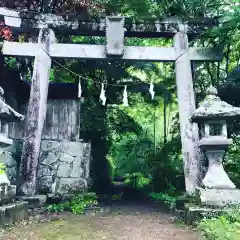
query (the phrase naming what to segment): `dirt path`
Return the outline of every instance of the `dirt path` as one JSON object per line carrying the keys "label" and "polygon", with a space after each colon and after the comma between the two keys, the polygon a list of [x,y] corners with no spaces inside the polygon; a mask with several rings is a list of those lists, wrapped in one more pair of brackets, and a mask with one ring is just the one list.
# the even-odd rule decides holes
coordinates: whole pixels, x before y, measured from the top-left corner
{"label": "dirt path", "polygon": [[185,227],[180,227],[173,223],[173,220],[170,215],[162,213],[150,207],[147,207],[143,205],[119,205],[112,207],[111,213],[105,213],[100,215],[90,216],[76,216],[71,214],[67,214],[44,216],[37,218],[35,217],[29,225],[23,223],[19,226],[8,230],[2,230],[0,237],[1,240],[95,240],[104,240],[102,239],[111,240],[197,240],[197,237],[195,233],[191,232]]}

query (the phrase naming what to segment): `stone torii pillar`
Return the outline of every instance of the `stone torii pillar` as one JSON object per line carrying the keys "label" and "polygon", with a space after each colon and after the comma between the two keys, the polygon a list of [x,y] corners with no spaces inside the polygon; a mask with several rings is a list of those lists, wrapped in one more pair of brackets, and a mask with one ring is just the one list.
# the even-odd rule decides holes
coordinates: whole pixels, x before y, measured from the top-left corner
{"label": "stone torii pillar", "polygon": [[183,161],[184,165],[185,185],[187,194],[191,195],[195,195],[196,188],[199,184],[201,180],[201,154],[199,146],[199,135],[198,126],[196,123],[192,123],[190,119],[194,112],[196,108],[195,96],[194,92],[192,72],[188,49],[189,49],[188,38],[187,34],[184,31],[176,33],[173,40],[175,49],[177,53],[177,57],[175,63],[176,80],[177,88],[178,102],[180,125],[180,130],[182,146]]}
{"label": "stone torii pillar", "polygon": [[48,93],[49,79],[51,67],[51,59],[48,53],[49,53],[51,44],[55,41],[55,37],[53,31],[48,28],[41,28],[38,39],[38,44],[39,48],[35,56],[34,67],[32,78],[31,88],[25,129],[23,145],[20,170],[22,179],[21,178],[20,186],[18,190],[19,194],[26,195],[35,195],[36,191],[36,187],[38,162],[42,133],[43,128],[46,115],[47,107],[47,99]]}

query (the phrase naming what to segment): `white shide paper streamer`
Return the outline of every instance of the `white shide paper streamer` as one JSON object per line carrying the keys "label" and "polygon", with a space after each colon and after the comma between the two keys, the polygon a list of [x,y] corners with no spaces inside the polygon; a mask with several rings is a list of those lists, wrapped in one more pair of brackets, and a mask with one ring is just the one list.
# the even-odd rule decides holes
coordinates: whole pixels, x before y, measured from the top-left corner
{"label": "white shide paper streamer", "polygon": [[151,95],[152,101],[154,99],[155,93],[154,88],[154,84],[151,82],[149,89],[149,91]]}
{"label": "white shide paper streamer", "polygon": [[106,103],[106,99],[104,85],[102,82],[101,92],[100,97],[101,102],[102,100],[102,104],[104,107]]}
{"label": "white shide paper streamer", "polygon": [[127,87],[125,84],[123,95],[123,106],[129,106],[128,103],[127,89]]}

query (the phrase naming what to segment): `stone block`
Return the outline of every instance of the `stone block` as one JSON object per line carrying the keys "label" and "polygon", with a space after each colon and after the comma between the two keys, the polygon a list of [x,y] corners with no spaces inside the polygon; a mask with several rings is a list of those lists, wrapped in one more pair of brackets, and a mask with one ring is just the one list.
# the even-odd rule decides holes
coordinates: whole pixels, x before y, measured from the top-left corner
{"label": "stone block", "polygon": [[68,154],[68,153],[65,153],[61,154],[61,155],[59,159],[61,162],[65,162],[70,164],[71,163],[74,161],[74,157]]}
{"label": "stone block", "polygon": [[18,200],[23,201],[28,203],[28,207],[31,208],[39,208],[44,206],[47,200],[47,196],[45,195],[35,195],[33,196],[18,196],[16,197]]}
{"label": "stone block", "polygon": [[219,208],[203,207],[205,206],[190,205],[186,204],[185,207],[185,216],[184,218],[185,224],[190,225],[194,225],[199,221],[205,217],[205,218],[209,218],[216,217],[228,211],[226,210],[228,209]]}
{"label": "stone block", "polygon": [[82,153],[83,143],[80,143],[80,141],[77,145],[76,142],[68,142],[66,149],[66,153],[73,157],[81,157],[82,155]]}
{"label": "stone block", "polygon": [[[37,175],[38,189],[40,194],[46,194],[48,193],[56,195],[57,194],[62,194],[62,192],[68,192],[72,189],[75,191],[76,188],[80,191],[84,190],[88,182],[89,174],[89,170],[91,155],[91,144],[80,141],[72,141],[42,140],[41,145],[41,149],[39,161],[39,166]],[[11,184],[16,184],[17,168],[17,163],[14,158],[21,155],[22,141],[15,140],[14,147],[10,148],[1,154],[0,155],[0,161],[4,161],[6,168],[6,174]],[[79,187],[76,186],[75,182],[80,182]],[[19,179],[20,182],[23,179]],[[69,178],[69,180],[65,179]]]}
{"label": "stone block", "polygon": [[69,173],[70,167],[68,163],[62,162],[59,166],[57,170],[57,174],[56,176],[61,178],[68,177],[69,175]]}
{"label": "stone block", "polygon": [[59,151],[62,149],[59,146],[59,141],[55,141],[43,140],[41,143],[41,149],[44,153],[44,151],[53,152]]}
{"label": "stone block", "polygon": [[0,206],[0,225],[11,225],[17,223],[24,220],[28,220],[28,203],[26,202],[17,202],[15,203],[9,204],[2,206]]}
{"label": "stone block", "polygon": [[2,151],[1,150],[0,157],[0,162],[4,163],[6,168],[5,170],[7,177],[9,180],[11,184],[16,184],[17,170],[17,163],[15,159],[14,158],[16,152],[16,148],[15,146],[11,146],[11,150],[9,147],[7,150],[7,148]]}
{"label": "stone block", "polygon": [[0,176],[0,186],[3,185],[10,185],[10,181],[8,179],[6,174],[5,173],[1,173]]}
{"label": "stone block", "polygon": [[4,148],[10,145],[13,145],[13,140],[7,137],[0,133],[0,147],[3,148]]}
{"label": "stone block", "polygon": [[56,156],[54,152],[47,152],[49,153],[45,153],[41,155],[42,160],[41,163],[47,165],[53,165],[57,160]]}
{"label": "stone block", "polygon": [[72,199],[72,198],[76,195],[72,193],[68,194],[67,193],[65,194],[47,194],[47,203],[50,204],[54,204],[68,201]]}
{"label": "stone block", "polygon": [[37,177],[38,179],[38,183],[39,191],[45,194],[49,193],[55,195],[60,194],[64,194],[77,191],[82,191],[86,189],[88,181],[89,175],[89,170],[91,154],[91,144],[78,141],[56,141],[42,140],[41,154],[39,168]]}
{"label": "stone block", "polygon": [[87,183],[85,179],[71,178],[60,178],[57,185],[59,185],[58,186],[56,190],[57,193],[62,194],[70,193],[79,192],[86,190],[87,186]]}
{"label": "stone block", "polygon": [[206,189],[200,188],[199,190],[199,194],[200,200],[202,205],[209,206],[215,206],[222,207],[232,205],[239,205],[240,203],[240,190],[236,189]]}
{"label": "stone block", "polygon": [[16,186],[12,185],[2,184],[4,185],[0,185],[0,205],[4,204],[8,202],[12,201],[16,194]]}

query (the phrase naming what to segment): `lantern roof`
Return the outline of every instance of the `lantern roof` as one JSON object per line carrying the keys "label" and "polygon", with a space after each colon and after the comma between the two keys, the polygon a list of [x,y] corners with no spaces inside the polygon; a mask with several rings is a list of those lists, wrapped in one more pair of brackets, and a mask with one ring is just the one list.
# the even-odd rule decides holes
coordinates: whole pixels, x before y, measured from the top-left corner
{"label": "lantern roof", "polygon": [[20,121],[24,120],[24,116],[17,112],[7,104],[5,102],[4,97],[3,99],[4,91],[0,86],[0,120],[2,120],[6,122],[14,122],[20,120]]}
{"label": "lantern roof", "polygon": [[199,108],[195,110],[191,119],[194,122],[202,122],[206,120],[215,120],[213,121],[222,120],[233,119],[240,118],[240,108],[236,107],[233,106],[223,101],[218,97],[218,93],[217,89],[212,86],[208,88],[206,96],[204,100],[199,104]]}

